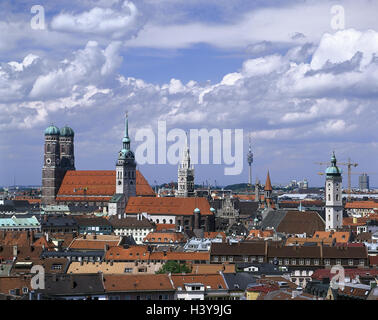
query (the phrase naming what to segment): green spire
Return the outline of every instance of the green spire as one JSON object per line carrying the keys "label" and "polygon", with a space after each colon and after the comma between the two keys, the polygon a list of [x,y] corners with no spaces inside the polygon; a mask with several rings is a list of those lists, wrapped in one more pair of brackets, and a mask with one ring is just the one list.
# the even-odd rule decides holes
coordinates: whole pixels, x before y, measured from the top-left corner
{"label": "green spire", "polygon": [[335,153],[333,150],[333,156],[332,154],[331,162],[332,166],[336,166],[336,162],[337,162],[335,155]]}

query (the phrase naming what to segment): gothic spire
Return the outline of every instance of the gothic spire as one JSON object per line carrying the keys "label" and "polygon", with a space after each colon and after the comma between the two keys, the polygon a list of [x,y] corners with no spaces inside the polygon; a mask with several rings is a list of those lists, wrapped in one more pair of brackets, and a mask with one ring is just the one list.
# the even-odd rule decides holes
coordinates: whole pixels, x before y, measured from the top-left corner
{"label": "gothic spire", "polygon": [[122,139],[123,145],[123,149],[128,150],[130,150],[130,140],[128,132],[128,112],[126,112],[125,121],[125,131],[123,141]]}

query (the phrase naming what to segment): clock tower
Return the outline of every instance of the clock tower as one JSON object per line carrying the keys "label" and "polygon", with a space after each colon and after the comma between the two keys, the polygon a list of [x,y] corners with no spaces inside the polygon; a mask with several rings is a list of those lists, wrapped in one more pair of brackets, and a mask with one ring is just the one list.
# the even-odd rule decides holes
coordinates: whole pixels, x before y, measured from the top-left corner
{"label": "clock tower", "polygon": [[128,115],[126,112],[125,127],[125,131],[124,136],[122,140],[122,148],[118,154],[118,159],[116,165],[116,194],[112,198],[109,203],[109,214],[113,215],[123,213],[129,198],[136,196],[136,165],[135,156],[133,152],[130,147],[130,140],[128,132]]}

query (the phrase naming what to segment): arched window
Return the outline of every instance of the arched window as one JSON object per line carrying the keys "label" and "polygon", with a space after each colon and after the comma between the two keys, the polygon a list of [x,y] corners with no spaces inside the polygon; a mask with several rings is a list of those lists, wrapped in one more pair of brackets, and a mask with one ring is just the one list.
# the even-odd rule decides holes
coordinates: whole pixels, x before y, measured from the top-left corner
{"label": "arched window", "polygon": [[331,195],[329,193],[328,195],[328,199],[330,202],[331,198]]}
{"label": "arched window", "polygon": [[336,201],[340,200],[339,199],[339,195],[337,193],[336,195]]}

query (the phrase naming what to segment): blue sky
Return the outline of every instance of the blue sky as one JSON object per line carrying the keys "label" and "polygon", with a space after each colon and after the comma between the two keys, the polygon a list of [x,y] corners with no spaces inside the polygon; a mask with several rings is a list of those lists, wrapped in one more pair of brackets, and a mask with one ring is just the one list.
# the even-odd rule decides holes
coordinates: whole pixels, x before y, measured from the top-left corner
{"label": "blue sky", "polygon": [[[310,185],[321,186],[324,179],[316,173],[324,169],[313,162],[328,160],[334,149],[339,160],[344,161],[349,157],[359,163],[356,172],[378,172],[375,160],[378,154],[377,132],[378,56],[378,22],[375,15],[378,10],[377,1],[320,1],[134,0],[39,1],[45,12],[45,27],[42,31],[31,28],[31,2],[26,1],[0,1],[0,185],[12,184],[15,176],[17,184],[40,184],[43,158],[43,130],[52,123],[60,127],[68,123],[75,131],[76,169],[113,169],[121,144],[124,110],[129,110],[131,138],[139,128],[156,129],[158,120],[166,120],[168,128],[193,129],[244,129],[244,158],[248,149],[248,133],[252,135],[254,155],[253,177],[264,181],[269,168],[273,184],[286,184],[292,179],[308,178]],[[247,166],[240,175],[224,176],[224,165],[196,165],[196,183],[207,182],[225,184],[247,181]],[[151,183],[177,180],[177,165],[143,165],[139,168]],[[345,19],[343,25],[334,21],[342,12]],[[371,174],[371,185],[377,185],[377,175]],[[357,184],[357,174],[352,180]],[[133,142],[134,151],[138,144]]]}

